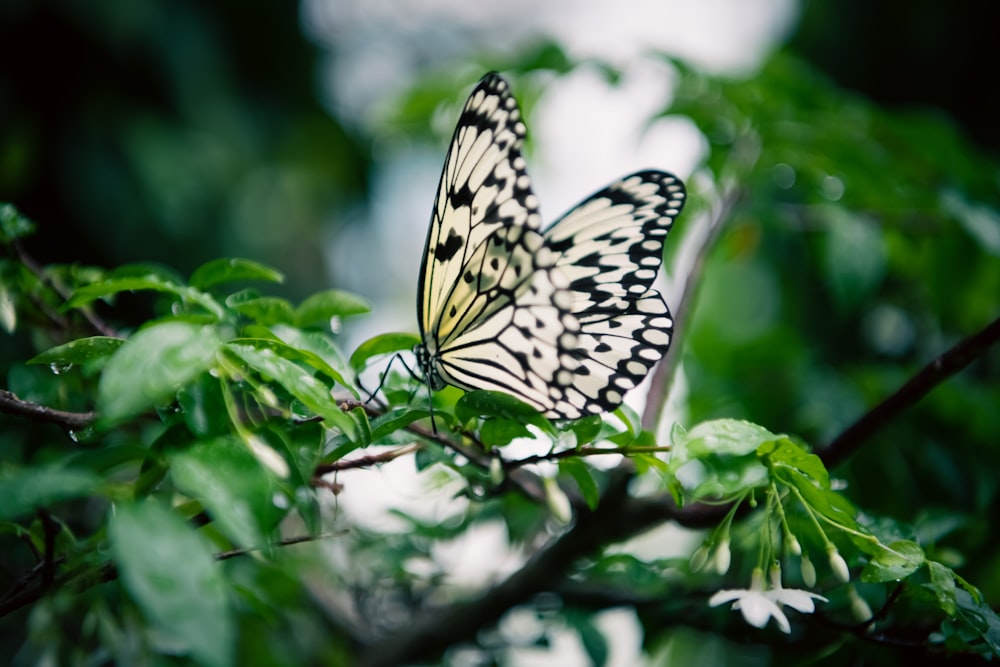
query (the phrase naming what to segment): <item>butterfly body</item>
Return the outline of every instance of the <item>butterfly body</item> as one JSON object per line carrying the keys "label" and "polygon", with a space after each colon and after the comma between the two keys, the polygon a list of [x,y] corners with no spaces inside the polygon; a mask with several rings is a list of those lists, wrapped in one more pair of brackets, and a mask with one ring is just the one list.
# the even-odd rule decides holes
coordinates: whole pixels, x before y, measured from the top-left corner
{"label": "butterfly body", "polygon": [[447,156],[432,215],[418,286],[418,319],[422,342],[415,349],[418,363],[432,390],[451,384],[468,390],[487,389],[510,393],[554,419],[571,419],[612,410],[622,402],[625,392],[637,385],[667,349],[673,325],[664,300],[651,286],[661,262],[663,240],[684,202],[683,184],[668,172],[639,171],[602,189],[544,230],[520,149],[526,130],[507,84],[498,74],[487,74],[472,93],[462,112]]}

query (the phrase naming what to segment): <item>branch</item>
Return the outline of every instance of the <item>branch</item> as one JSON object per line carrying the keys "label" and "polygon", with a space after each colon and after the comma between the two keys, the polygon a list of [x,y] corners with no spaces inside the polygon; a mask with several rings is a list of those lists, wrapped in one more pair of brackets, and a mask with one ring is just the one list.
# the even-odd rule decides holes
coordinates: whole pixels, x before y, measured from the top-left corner
{"label": "branch", "polygon": [[92,412],[81,413],[64,411],[50,408],[20,399],[14,393],[0,388],[0,412],[27,418],[37,422],[52,423],[71,429],[78,429],[88,426],[96,417],[96,413]]}
{"label": "branch", "polygon": [[433,659],[448,647],[464,640],[472,640],[479,629],[495,623],[510,608],[529,599],[537,593],[548,590],[563,578],[577,560],[594,552],[605,544],[625,538],[618,517],[622,504],[627,500],[629,475],[618,472],[614,477],[599,506],[592,512],[579,512],[576,524],[544,549],[538,552],[519,570],[491,589],[468,601],[456,603],[436,612],[424,612],[392,636],[381,638],[362,654],[357,664],[366,667],[385,667]]}
{"label": "branch", "polygon": [[894,418],[917,403],[934,388],[966,367],[1000,340],[1000,317],[979,332],[962,340],[939,357],[927,365],[895,392],[861,417],[825,447],[817,452],[827,467],[831,467],[842,462],[858,450],[863,443]]}
{"label": "branch", "polygon": [[608,447],[584,446],[543,454],[531,455],[520,459],[504,460],[503,465],[505,470],[511,470],[531,464],[547,461],[556,461],[567,458],[609,455],[620,455],[626,457],[635,454],[666,452],[672,451],[670,446],[642,446]]}
{"label": "branch", "polygon": [[343,459],[326,464],[320,464],[315,467],[313,474],[317,476],[324,475],[329,473],[352,469],[370,467],[389,462],[397,458],[416,452],[422,448],[422,444],[414,443],[378,454],[362,456],[347,460]]}
{"label": "branch", "polygon": [[[470,433],[458,434],[458,437],[466,438],[474,444],[469,445],[454,439],[449,439],[442,434],[422,427],[412,422],[406,427],[407,431],[421,438],[457,452],[473,463],[481,467],[485,470],[489,470],[492,458],[483,445]],[[547,496],[542,483],[538,476],[528,471],[519,469],[509,471],[505,479],[530,499],[545,503]],[[341,410],[348,411],[357,407],[363,408],[369,416],[376,416],[383,413],[362,402],[351,400],[344,400],[340,402]],[[325,474],[319,471],[321,466],[317,466],[316,475]],[[352,465],[348,467],[360,467]]]}
{"label": "branch", "polygon": [[[12,245],[19,261],[38,278],[41,283],[50,289],[64,301],[68,301],[70,294],[64,289],[53,282],[42,266],[37,263],[23,248],[19,241],[14,241]],[[90,308],[86,307],[78,309],[81,314],[98,334],[110,337],[122,338],[122,335],[91,312]],[[58,326],[65,329],[68,325],[65,319],[60,314],[52,312],[40,302],[36,305]]]}
{"label": "branch", "polygon": [[[53,587],[60,587],[75,583],[80,583],[79,589],[84,590],[96,585],[117,579],[119,575],[116,565],[111,561],[106,561],[95,569],[81,572],[79,568],[48,583],[51,567],[64,561],[61,556],[38,564],[20,580],[10,592],[0,600],[0,618],[38,600]],[[327,532],[314,535],[308,535],[285,538],[267,547],[283,547],[343,535],[347,531],[339,531],[332,533]],[[249,555],[266,547],[248,547],[219,553],[213,556],[218,561]],[[43,578],[43,584],[28,590],[24,590],[29,582],[40,574]]]}

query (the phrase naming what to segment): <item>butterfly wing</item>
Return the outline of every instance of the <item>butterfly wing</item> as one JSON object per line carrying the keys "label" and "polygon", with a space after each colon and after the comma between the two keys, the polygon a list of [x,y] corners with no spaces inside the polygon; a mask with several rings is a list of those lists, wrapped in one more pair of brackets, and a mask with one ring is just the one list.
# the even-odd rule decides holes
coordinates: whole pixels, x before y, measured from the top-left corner
{"label": "butterfly wing", "polygon": [[572,370],[580,365],[573,357],[579,325],[570,312],[571,295],[545,244],[536,202],[520,149],[526,130],[506,82],[496,74],[488,74],[473,91],[465,105],[448,152],[435,203],[418,284],[418,319],[423,343],[416,349],[421,366],[432,387],[447,383],[468,389],[493,389],[511,393],[553,417],[578,416],[564,401],[564,388],[573,383]]}
{"label": "butterfly wing", "polygon": [[622,402],[625,392],[639,384],[652,367],[665,354],[671,339],[673,322],[665,302],[652,285],[662,261],[663,241],[685,201],[683,183],[671,174],[658,171],[641,171],[618,180],[585,200],[545,231],[546,246],[556,255],[556,265],[568,280],[572,298],[571,310],[581,324],[578,337],[580,367],[576,369],[575,390],[584,396],[583,411],[612,411]]}

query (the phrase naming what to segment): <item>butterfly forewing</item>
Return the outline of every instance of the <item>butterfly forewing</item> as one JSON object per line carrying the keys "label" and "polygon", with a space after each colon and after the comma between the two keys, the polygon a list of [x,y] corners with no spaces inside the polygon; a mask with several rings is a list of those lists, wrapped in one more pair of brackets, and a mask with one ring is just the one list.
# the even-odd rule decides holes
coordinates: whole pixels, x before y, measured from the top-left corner
{"label": "butterfly forewing", "polygon": [[555,257],[545,248],[540,219],[520,149],[525,131],[516,102],[510,95],[506,82],[497,75],[487,75],[469,97],[449,148],[434,208],[418,288],[418,313],[424,349],[418,351],[425,372],[434,387],[443,381],[467,389],[493,389],[509,392],[554,417],[563,393],[559,388],[572,381],[578,324],[569,312],[571,298],[565,280],[551,268]]}
{"label": "butterfly forewing", "polygon": [[530,189],[520,148],[525,132],[516,103],[509,94],[506,82],[498,76],[486,76],[469,97],[453,137],[446,160],[435,203],[418,285],[418,317],[425,340],[430,333],[438,340],[448,336],[458,323],[451,311],[460,312],[474,295],[465,276],[470,272],[500,272],[503,267],[480,263],[476,266],[476,252],[500,229],[526,227],[539,229],[541,224],[537,211],[537,202]]}
{"label": "butterfly forewing", "polygon": [[491,73],[480,82],[465,105],[449,149],[435,203],[418,285],[418,318],[423,342],[415,351],[432,388],[448,383],[467,389],[493,389],[513,394],[552,418],[566,419],[613,410],[620,404],[626,391],[637,385],[668,347],[673,325],[663,299],[651,287],[662,260],[663,239],[684,202],[683,184],[671,174],[654,171],[639,172],[619,180],[584,201],[543,233],[520,148],[526,130],[505,80]]}

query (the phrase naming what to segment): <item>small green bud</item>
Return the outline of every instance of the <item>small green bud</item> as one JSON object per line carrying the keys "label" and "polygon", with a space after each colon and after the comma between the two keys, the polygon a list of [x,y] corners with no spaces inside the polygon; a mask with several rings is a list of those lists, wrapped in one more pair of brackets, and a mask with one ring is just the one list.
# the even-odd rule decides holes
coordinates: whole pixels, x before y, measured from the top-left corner
{"label": "small green bud", "polygon": [[725,574],[729,569],[731,562],[731,557],[730,542],[728,537],[723,537],[716,547],[713,560],[714,569],[719,574]]}
{"label": "small green bud", "polygon": [[815,568],[807,554],[803,552],[801,559],[800,569],[803,582],[807,587],[814,587],[816,583],[816,572]]}
{"label": "small green bud", "polygon": [[546,477],[544,480],[544,486],[547,504],[554,518],[561,523],[565,524],[570,522],[572,518],[572,509],[568,498],[558,484],[554,477]]}
{"label": "small green bud", "polygon": [[870,607],[864,598],[860,596],[854,585],[849,585],[847,592],[850,603],[851,612],[855,619],[861,622],[866,622],[872,619],[873,615]]}

